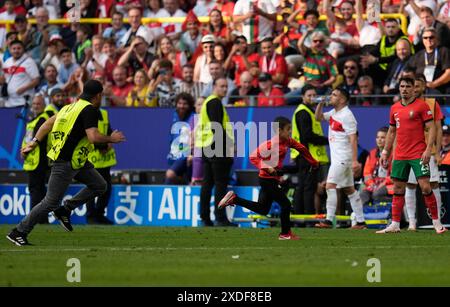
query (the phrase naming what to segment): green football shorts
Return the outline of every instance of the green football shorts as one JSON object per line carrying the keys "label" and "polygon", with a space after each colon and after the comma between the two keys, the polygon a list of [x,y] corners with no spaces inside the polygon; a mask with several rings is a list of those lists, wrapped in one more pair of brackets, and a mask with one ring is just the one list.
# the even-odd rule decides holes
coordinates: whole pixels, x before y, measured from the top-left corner
{"label": "green football shorts", "polygon": [[430,177],[430,170],[429,165],[423,165],[421,159],[415,159],[413,160],[393,160],[391,175],[391,179],[392,178],[405,182],[407,182],[409,177],[410,169],[412,168],[416,178],[425,177]]}

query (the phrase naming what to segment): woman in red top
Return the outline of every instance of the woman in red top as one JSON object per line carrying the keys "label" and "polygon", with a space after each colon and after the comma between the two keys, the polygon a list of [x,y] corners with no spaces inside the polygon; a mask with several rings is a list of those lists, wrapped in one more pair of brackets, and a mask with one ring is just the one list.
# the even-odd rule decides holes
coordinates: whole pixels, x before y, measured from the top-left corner
{"label": "woman in red top", "polygon": [[259,175],[259,180],[261,187],[258,202],[254,202],[239,197],[232,191],[228,192],[218,205],[221,210],[230,205],[238,205],[260,214],[267,215],[269,212],[273,201],[277,202],[281,208],[280,221],[281,219],[281,232],[279,235],[279,240],[297,240],[300,238],[292,233],[290,227],[290,215],[291,203],[281,188],[280,183],[282,172],[281,170],[283,161],[287,153],[289,148],[293,148],[301,153],[306,160],[314,167],[319,167],[319,162],[314,159],[306,147],[291,138],[291,124],[290,120],[284,117],[277,117],[273,123],[278,124],[275,129],[276,135],[270,140],[263,143],[251,154],[250,159],[251,163],[260,170]]}
{"label": "woman in red top", "polygon": [[227,26],[230,24],[226,24],[223,19],[222,13],[221,11],[217,9],[212,9],[209,15],[210,19],[209,23],[207,25],[207,29],[209,33],[214,35],[217,39],[220,43],[221,42],[226,45],[226,46],[230,44],[232,40],[231,35],[231,31],[229,27]]}
{"label": "woman in red top", "polygon": [[[172,62],[174,70],[174,77],[182,80],[182,68],[187,62],[186,55],[182,52],[176,51],[172,41],[168,36],[164,36],[160,39],[160,43],[158,45],[156,53],[159,60],[166,59],[170,60]],[[150,76],[150,72],[148,77],[153,78],[153,76]]]}

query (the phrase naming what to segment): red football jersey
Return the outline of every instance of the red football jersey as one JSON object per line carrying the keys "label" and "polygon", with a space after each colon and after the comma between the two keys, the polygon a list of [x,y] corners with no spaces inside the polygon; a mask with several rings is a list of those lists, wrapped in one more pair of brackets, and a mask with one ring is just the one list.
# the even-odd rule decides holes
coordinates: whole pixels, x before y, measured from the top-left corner
{"label": "red football jersey", "polygon": [[400,102],[395,103],[391,108],[390,113],[390,125],[396,126],[396,146],[394,156],[394,160],[407,160],[420,159],[427,146],[425,140],[425,135],[424,130],[426,122],[433,120],[433,115],[427,103],[420,99],[416,99],[413,103],[405,106]]}

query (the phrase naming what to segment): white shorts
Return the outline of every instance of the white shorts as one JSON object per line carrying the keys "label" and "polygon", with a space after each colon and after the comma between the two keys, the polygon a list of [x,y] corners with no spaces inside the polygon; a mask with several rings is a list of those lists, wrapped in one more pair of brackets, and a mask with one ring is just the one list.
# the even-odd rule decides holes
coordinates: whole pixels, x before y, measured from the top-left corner
{"label": "white shorts", "polygon": [[[430,169],[430,182],[439,182],[440,178],[440,175],[437,163],[434,155],[432,155],[430,159],[429,165]],[[411,168],[408,180],[408,183],[412,184],[416,184],[418,183],[413,171],[413,169]]]}
{"label": "white shorts", "polygon": [[351,164],[345,163],[331,163],[330,167],[328,172],[327,183],[332,183],[337,185],[337,188],[341,188],[350,187],[354,186],[354,180],[352,168]]}

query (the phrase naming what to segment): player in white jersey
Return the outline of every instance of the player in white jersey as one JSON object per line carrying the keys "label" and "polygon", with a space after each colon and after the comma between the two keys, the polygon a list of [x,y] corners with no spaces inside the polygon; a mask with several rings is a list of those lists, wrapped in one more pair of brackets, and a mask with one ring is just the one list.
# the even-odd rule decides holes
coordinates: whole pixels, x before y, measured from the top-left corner
{"label": "player in white jersey", "polygon": [[326,183],[327,199],[326,205],[327,213],[326,220],[315,225],[318,228],[332,228],[332,222],[336,216],[337,200],[337,188],[341,188],[348,197],[350,201],[352,209],[356,216],[357,223],[351,227],[354,229],[367,229],[364,217],[362,204],[359,193],[354,187],[353,173],[360,165],[357,159],[357,122],[353,114],[348,107],[349,94],[345,89],[337,87],[331,94],[330,99],[330,105],[335,108],[329,112],[323,113],[324,102],[319,103],[316,109],[315,114],[317,120],[325,120],[329,122],[329,129],[328,133],[331,157],[331,163]]}

